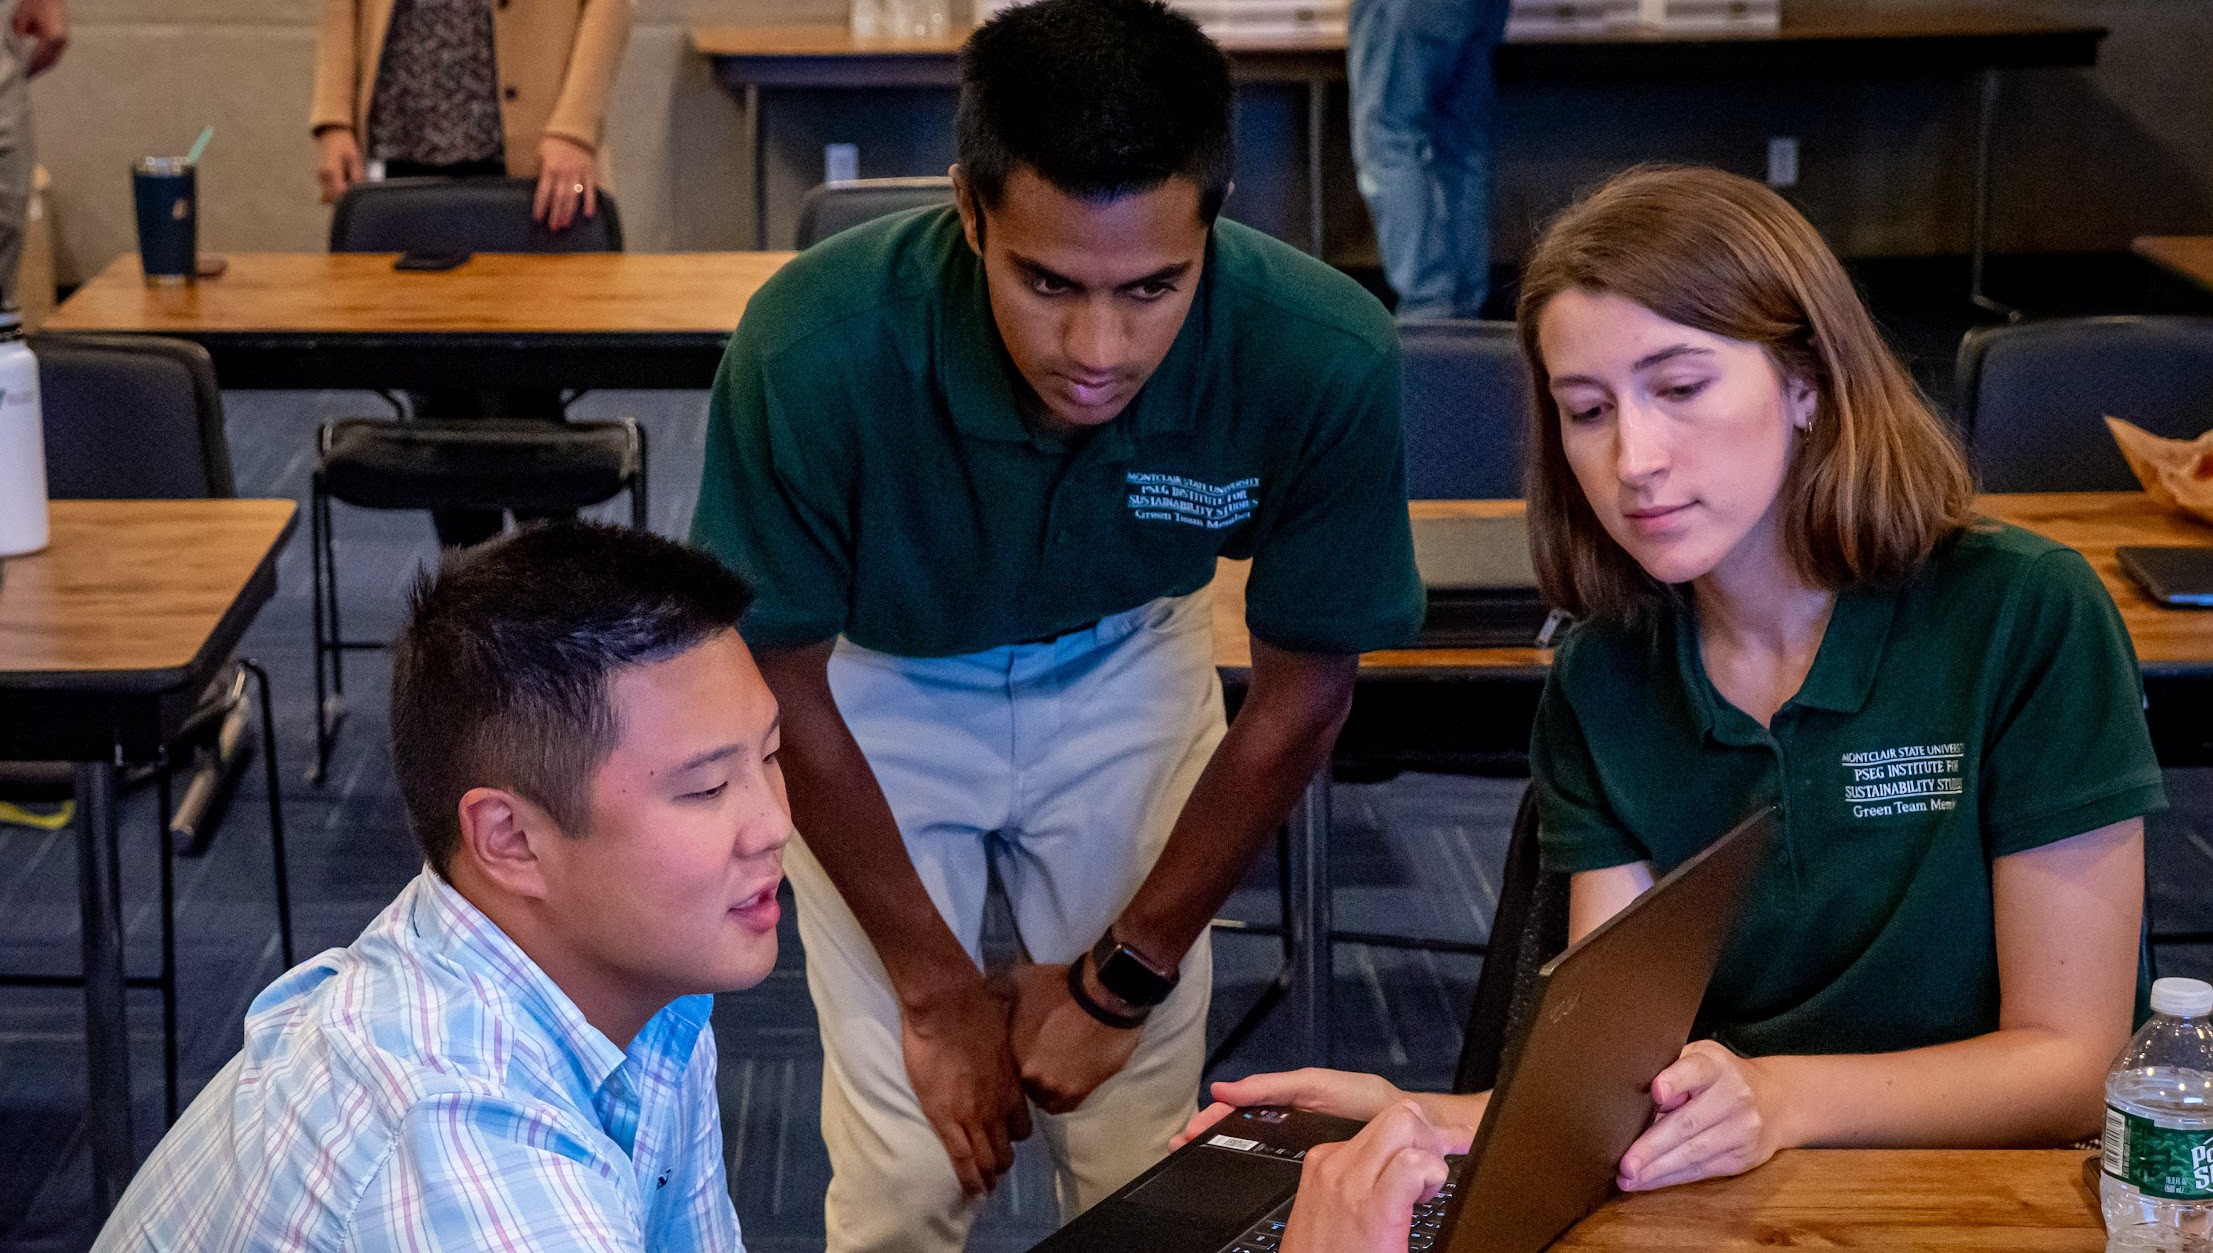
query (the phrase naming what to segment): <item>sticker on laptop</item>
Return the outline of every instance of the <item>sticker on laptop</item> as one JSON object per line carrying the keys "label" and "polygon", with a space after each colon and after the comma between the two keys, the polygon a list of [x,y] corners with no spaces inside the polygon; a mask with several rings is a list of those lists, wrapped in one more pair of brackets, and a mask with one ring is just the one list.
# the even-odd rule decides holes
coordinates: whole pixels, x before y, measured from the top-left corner
{"label": "sticker on laptop", "polygon": [[1217,1134],[1205,1142],[1209,1145],[1247,1152],[1259,1147],[1259,1141]]}

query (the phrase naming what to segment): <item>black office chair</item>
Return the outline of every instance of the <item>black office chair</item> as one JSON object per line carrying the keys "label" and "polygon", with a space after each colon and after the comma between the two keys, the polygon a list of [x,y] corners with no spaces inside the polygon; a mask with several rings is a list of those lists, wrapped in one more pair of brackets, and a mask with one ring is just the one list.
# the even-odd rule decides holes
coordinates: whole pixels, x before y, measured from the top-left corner
{"label": "black office chair", "polygon": [[[310,780],[322,782],[344,712],[343,654],[350,650],[383,648],[383,642],[346,640],[340,624],[331,500],[375,510],[512,511],[519,516],[569,513],[629,492],[633,526],[648,526],[646,434],[633,419],[569,423],[559,394],[496,397],[498,417],[346,418],[321,427],[309,509],[312,547],[316,752]],[[341,200],[332,223],[331,251],[579,252],[621,250],[620,214],[612,197],[601,192],[596,214],[555,235],[530,219],[533,179],[421,179],[356,184]]]}
{"label": "black office chair", "polygon": [[329,250],[334,253],[391,252],[550,253],[623,251],[623,237],[616,199],[603,189],[597,192],[595,216],[578,218],[566,231],[554,233],[530,217],[537,180],[526,178],[453,179],[432,177],[391,179],[356,183],[339,199],[332,217]]}
{"label": "black office chair", "polygon": [[2160,316],[2067,319],[1974,329],[1964,337],[1958,356],[1955,416],[1970,447],[1985,490],[1995,492],[2134,490],[2139,486],[2102,420],[2108,414],[2169,438],[2194,437],[2213,425],[2213,317]]}
{"label": "black office chair", "polygon": [[1410,495],[1414,499],[1504,499],[1521,497],[1523,454],[1532,405],[1531,384],[1513,322],[1436,319],[1400,322],[1406,460]]}
{"label": "black office chair", "polygon": [[809,190],[801,200],[794,247],[802,250],[837,233],[882,216],[911,209],[953,203],[954,197],[950,178],[943,176],[864,179],[821,184]]}
{"label": "black office chair", "polygon": [[[1521,497],[1523,451],[1532,408],[1531,384],[1513,323],[1445,318],[1401,321],[1404,434],[1410,497],[1417,499],[1505,499]],[[1217,1045],[1208,1062],[1211,1067],[1236,1050],[1288,991],[1293,952],[1287,927],[1235,920],[1216,920],[1217,929],[1285,937],[1284,965],[1279,975]],[[1420,764],[1423,769],[1488,777],[1526,775],[1526,759],[1521,753],[1434,753]],[[1330,941],[1460,955],[1485,955],[1487,946],[1436,937],[1333,931]],[[1347,777],[1371,781],[1397,775],[1402,763],[1347,760],[1341,755],[1332,767]],[[1282,831],[1278,833],[1278,893],[1285,919],[1290,915],[1289,855]],[[1496,963],[1486,955],[1486,976]]]}
{"label": "black office chair", "polygon": [[[49,490],[56,499],[193,499],[236,495],[219,389],[206,350],[190,342],[147,336],[43,335],[30,340],[39,365]],[[255,678],[282,958],[288,969],[295,961],[272,701],[267,673],[251,659],[239,658],[216,679],[149,775],[156,786],[162,823],[160,870],[161,975],[127,980],[131,987],[158,987],[162,994],[166,1111],[172,1123],[177,1113],[177,1060],[174,859],[181,847],[189,855],[205,850],[232,784],[253,749],[253,722],[246,699],[245,676]],[[0,794],[17,799],[67,799],[74,785],[68,763],[12,763],[0,767]],[[181,804],[171,808],[172,773],[187,763],[192,769]],[[55,977],[0,977],[0,984],[54,986]]]}
{"label": "black office chair", "polygon": [[1569,879],[1564,875],[1543,872],[1533,786],[1525,791],[1517,812],[1503,870],[1498,904],[1489,932],[1488,951],[1481,970],[1453,1086],[1455,1093],[1480,1092],[1494,1087],[1511,1060],[1503,1056],[1532,1008],[1538,970],[1567,947]]}

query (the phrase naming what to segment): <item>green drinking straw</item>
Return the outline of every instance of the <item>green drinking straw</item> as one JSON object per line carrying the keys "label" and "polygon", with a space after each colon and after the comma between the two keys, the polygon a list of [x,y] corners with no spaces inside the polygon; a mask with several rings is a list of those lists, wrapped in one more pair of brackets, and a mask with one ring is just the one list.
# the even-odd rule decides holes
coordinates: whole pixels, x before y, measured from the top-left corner
{"label": "green drinking straw", "polygon": [[212,138],[214,128],[210,125],[204,127],[186,158],[187,164],[196,166]]}

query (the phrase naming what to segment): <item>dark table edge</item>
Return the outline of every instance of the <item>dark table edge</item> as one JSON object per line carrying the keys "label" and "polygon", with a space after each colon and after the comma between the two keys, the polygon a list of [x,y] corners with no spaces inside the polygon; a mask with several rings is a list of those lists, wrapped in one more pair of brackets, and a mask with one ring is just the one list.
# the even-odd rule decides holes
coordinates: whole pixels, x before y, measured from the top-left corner
{"label": "dark table edge", "polygon": [[100,332],[162,335],[196,342],[211,354],[222,387],[249,390],[379,390],[401,388],[536,386],[654,390],[705,390],[711,386],[732,331],[600,332],[391,332],[124,330],[109,328]]}

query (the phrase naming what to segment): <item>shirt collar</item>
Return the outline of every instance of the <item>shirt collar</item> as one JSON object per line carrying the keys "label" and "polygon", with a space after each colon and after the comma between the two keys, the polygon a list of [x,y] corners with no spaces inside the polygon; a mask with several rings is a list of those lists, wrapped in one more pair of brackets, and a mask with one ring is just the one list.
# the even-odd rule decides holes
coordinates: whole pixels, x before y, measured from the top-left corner
{"label": "shirt collar", "polygon": [[[1033,442],[1037,437],[1019,408],[1015,367],[1005,347],[990,306],[988,287],[981,259],[962,241],[956,241],[943,274],[939,321],[939,371],[954,426],[970,437],[1005,442]],[[1219,286],[1215,281],[1216,253],[1211,230],[1198,288],[1179,334],[1166,357],[1123,413],[1099,433],[1121,442],[1167,432],[1185,431],[1194,426],[1201,399],[1199,393]]]}
{"label": "shirt collar", "polygon": [[1840,591],[1815,661],[1792,705],[1851,715],[1860,711],[1867,702],[1886,647],[1901,589],[1854,585]]}
{"label": "shirt collar", "polygon": [[[1854,715],[1865,706],[1881,663],[1896,610],[1900,589],[1854,584],[1839,591],[1814,662],[1798,692],[1783,706]],[[1728,743],[1750,743],[1761,739],[1759,724],[1723,700],[1705,671],[1699,647],[1694,602],[1686,587],[1668,610],[1680,680],[1693,705],[1704,733]]]}
{"label": "shirt collar", "polygon": [[427,949],[490,979],[515,1001],[532,1022],[552,1037],[592,1091],[602,1088],[630,1056],[638,1058],[651,1070],[664,1070],[663,1058],[680,1072],[711,1014],[712,996],[680,997],[648,1020],[626,1053],[589,1022],[571,998],[495,923],[427,866],[416,880],[411,917],[412,927]]}

